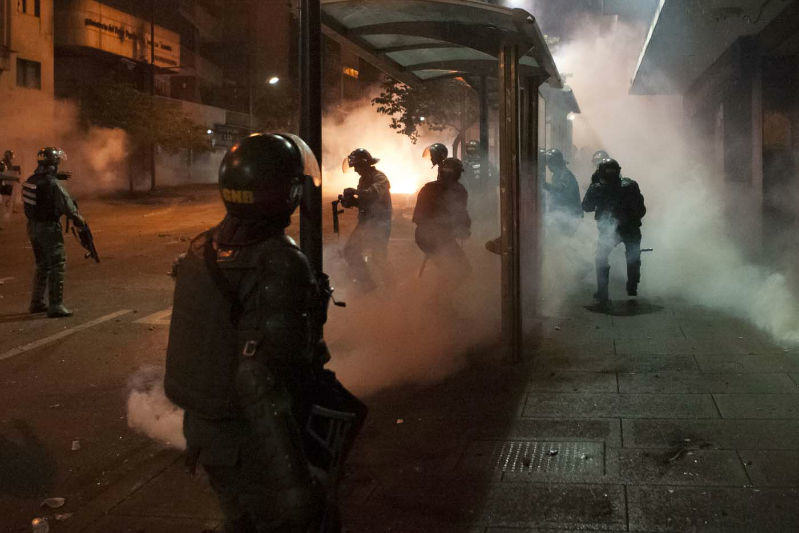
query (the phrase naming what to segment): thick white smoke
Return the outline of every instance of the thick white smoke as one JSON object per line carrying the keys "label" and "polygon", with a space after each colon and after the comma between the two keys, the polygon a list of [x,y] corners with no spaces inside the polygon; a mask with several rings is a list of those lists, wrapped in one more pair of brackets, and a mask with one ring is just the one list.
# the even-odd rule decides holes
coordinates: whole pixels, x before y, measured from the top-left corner
{"label": "thick white smoke", "polygon": [[73,171],[73,177],[67,185],[71,192],[76,192],[82,195],[124,188],[127,181],[126,155],[128,150],[126,134],[122,130],[92,127],[87,129],[80,125],[77,106],[72,101],[58,100],[38,92],[18,92],[0,99],[0,112],[6,124],[13,124],[13,128],[5,128],[0,151],[13,150],[24,178],[33,173],[36,167],[36,153],[42,146],[57,146],[64,149],[68,157],[61,169]]}
{"label": "thick white smoke", "polygon": [[[594,19],[584,18],[578,38],[561,44],[554,55],[560,71],[573,74],[568,80],[583,111],[574,120],[575,142],[583,155],[603,148],[621,163],[623,175],[638,180],[648,208],[642,229],[644,247],[654,247],[654,253],[643,256],[641,295],[645,297],[681,298],[690,303],[711,307],[747,319],[785,343],[799,343],[799,307],[785,275],[774,268],[757,264],[748,258],[746,233],[739,230],[757,219],[757,202],[740,201],[757,197],[754,189],[740,191],[723,182],[712,154],[698,153],[693,147],[700,145],[690,122],[684,118],[681,99],[673,96],[636,96],[627,94],[636,60],[643,43],[645,28],[635,28],[619,23],[601,26]],[[596,237],[593,217],[586,216],[571,247],[582,251],[577,259],[565,260],[560,244],[550,239],[545,260],[551,277],[547,281],[549,302],[559,302],[568,294],[571,283],[564,276],[563,266],[568,264],[571,280],[588,279],[593,283],[593,255]],[[624,275],[623,246],[615,251],[611,269],[617,276]],[[583,194],[590,181],[587,170],[578,176]],[[590,168],[583,159],[571,165],[579,169]],[[732,205],[736,209],[734,219],[727,215]],[[617,297],[624,285],[616,282]]]}
{"label": "thick white smoke", "polygon": [[129,378],[128,388],[127,417],[129,427],[134,430],[143,433],[165,445],[179,449],[185,449],[186,443],[182,430],[183,420],[183,410],[171,403],[165,394],[163,382],[164,376],[163,367],[149,366],[142,368]]}

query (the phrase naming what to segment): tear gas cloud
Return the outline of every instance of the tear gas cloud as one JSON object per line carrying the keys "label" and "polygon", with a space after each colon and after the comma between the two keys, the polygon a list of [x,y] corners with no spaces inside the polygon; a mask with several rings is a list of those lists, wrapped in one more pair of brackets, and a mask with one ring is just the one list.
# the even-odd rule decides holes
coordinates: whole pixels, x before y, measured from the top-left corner
{"label": "tear gas cloud", "polygon": [[[637,180],[649,209],[642,226],[643,247],[654,247],[655,253],[643,257],[641,296],[650,297],[677,298],[689,303],[714,308],[750,321],[784,344],[799,343],[799,307],[786,275],[773,266],[759,265],[748,258],[746,233],[737,229],[758,226],[748,221],[756,219],[759,207],[755,190],[725,183],[712,155],[695,149],[705,145],[683,114],[680,97],[628,95],[629,85],[647,28],[629,26],[618,22],[600,27],[595,18],[583,18],[578,38],[561,43],[554,55],[560,71],[574,74],[568,79],[583,112],[574,119],[574,144],[582,148],[572,163],[583,193],[589,184],[591,168],[587,159],[596,149],[604,149],[621,163],[623,175]],[[586,282],[594,283],[593,260],[597,237],[593,217],[585,216],[574,239],[565,246],[551,238],[545,246],[546,310],[552,314],[575,286],[586,292]],[[622,245],[612,255],[612,275],[625,275]]]}
{"label": "tear gas cloud", "polygon": [[163,385],[164,373],[163,367],[150,366],[142,368],[130,377],[128,382],[127,421],[130,428],[146,435],[168,446],[185,450],[186,444],[182,430],[183,418],[183,411],[169,401],[165,394]]}
{"label": "tear gas cloud", "polygon": [[11,98],[0,99],[0,111],[6,124],[14,124],[14,128],[7,128],[2,140],[1,150],[12,149],[25,178],[36,169],[36,154],[42,146],[60,146],[67,154],[67,161],[62,165],[63,169],[72,171],[75,177],[68,185],[71,191],[83,194],[101,192],[125,187],[127,179],[125,160],[127,153],[127,137],[123,130],[92,127],[87,130],[80,126],[77,106],[71,101],[54,99],[41,93],[33,92],[18,92]]}

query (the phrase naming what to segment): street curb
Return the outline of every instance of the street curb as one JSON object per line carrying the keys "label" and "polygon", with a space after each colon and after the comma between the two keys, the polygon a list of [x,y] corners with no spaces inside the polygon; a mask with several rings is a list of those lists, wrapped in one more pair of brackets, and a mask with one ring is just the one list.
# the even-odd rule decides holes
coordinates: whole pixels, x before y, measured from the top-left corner
{"label": "street curb", "polygon": [[[115,508],[174,464],[180,460],[182,452],[171,449],[160,449],[149,459],[143,460],[141,466],[137,467],[130,473],[114,484],[96,498],[75,513],[75,518],[68,523],[70,531],[80,532],[87,531],[94,524],[107,515]],[[146,448],[145,453],[151,453],[155,446]]]}

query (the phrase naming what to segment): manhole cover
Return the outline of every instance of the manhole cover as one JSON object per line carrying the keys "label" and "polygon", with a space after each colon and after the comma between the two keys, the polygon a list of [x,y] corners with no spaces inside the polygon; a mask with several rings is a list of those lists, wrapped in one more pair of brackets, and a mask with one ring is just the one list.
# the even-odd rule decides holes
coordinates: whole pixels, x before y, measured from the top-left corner
{"label": "manhole cover", "polygon": [[468,460],[479,462],[489,457],[494,468],[502,472],[542,472],[556,474],[589,474],[600,475],[604,474],[604,442],[533,441],[485,441],[475,444],[468,456]]}

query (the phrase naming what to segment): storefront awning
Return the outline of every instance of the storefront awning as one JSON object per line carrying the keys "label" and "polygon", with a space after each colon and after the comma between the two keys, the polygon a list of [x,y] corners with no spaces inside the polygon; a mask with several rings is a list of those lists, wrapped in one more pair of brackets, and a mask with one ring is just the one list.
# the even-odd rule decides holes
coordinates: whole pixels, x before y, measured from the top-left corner
{"label": "storefront awning", "polygon": [[322,0],[322,31],[329,37],[348,48],[392,77],[407,84],[412,85],[439,78],[461,76],[483,76],[496,77],[498,55],[503,44],[517,44],[524,52],[519,61],[519,75],[545,78],[555,87],[562,86],[559,74],[540,30],[533,16],[524,10],[506,8],[471,0]]}

